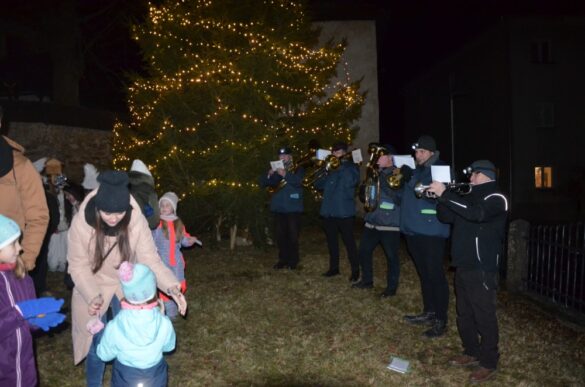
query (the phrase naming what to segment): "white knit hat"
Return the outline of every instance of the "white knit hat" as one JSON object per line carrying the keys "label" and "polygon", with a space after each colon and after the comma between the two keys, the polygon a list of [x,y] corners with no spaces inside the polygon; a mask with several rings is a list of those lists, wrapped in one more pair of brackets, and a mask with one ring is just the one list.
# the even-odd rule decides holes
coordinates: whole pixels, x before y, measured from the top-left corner
{"label": "white knit hat", "polygon": [[21,231],[18,225],[11,219],[5,216],[0,215],[0,249],[4,248],[13,242],[20,237]]}
{"label": "white knit hat", "polygon": [[34,166],[38,173],[41,173],[45,167],[45,164],[47,160],[47,157],[43,157],[33,162],[33,166]]}
{"label": "white knit hat", "polygon": [[99,173],[94,165],[87,162],[84,166],[84,178],[82,184],[85,190],[92,190],[98,188],[99,184],[97,180]]}
{"label": "white knit hat", "polygon": [[176,215],[177,210],[177,206],[179,199],[177,195],[173,192],[166,192],[159,200],[159,205],[160,207],[160,203],[164,200],[168,201],[172,206],[175,213]]}
{"label": "white knit hat", "polygon": [[152,175],[145,164],[140,160],[139,159],[135,159],[132,164],[131,167],[130,171],[133,171],[142,173],[148,175],[152,177]]}

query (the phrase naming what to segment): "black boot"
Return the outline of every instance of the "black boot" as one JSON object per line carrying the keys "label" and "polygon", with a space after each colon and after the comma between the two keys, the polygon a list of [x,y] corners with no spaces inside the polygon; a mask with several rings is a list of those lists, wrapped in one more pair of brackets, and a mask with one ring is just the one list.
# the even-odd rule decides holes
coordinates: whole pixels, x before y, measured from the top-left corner
{"label": "black boot", "polygon": [[423,312],[422,314],[416,315],[407,315],[403,317],[404,320],[409,323],[413,325],[425,325],[425,324],[429,325],[434,323],[435,319],[435,313],[433,312]]}
{"label": "black boot", "polygon": [[352,288],[365,289],[369,289],[373,288],[373,283],[371,282],[363,282],[363,280],[352,284]]}
{"label": "black boot", "polygon": [[359,280],[360,275],[359,270],[355,271],[352,271],[350,278],[349,276],[349,281],[351,282],[355,282]]}
{"label": "black boot", "polygon": [[327,277],[332,277],[340,274],[339,270],[331,270],[331,269],[326,272],[322,274],[322,276]]}
{"label": "black boot", "polygon": [[430,329],[428,330],[423,333],[426,337],[430,338],[434,338],[442,336],[445,333],[446,329],[446,321],[436,319]]}

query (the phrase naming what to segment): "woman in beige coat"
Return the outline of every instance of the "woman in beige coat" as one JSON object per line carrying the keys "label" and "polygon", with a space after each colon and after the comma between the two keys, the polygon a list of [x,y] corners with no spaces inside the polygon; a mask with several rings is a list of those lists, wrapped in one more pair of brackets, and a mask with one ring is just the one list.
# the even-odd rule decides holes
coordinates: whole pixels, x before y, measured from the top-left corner
{"label": "woman in beige coat", "polygon": [[75,284],[72,295],[72,333],[75,365],[79,363],[86,357],[86,380],[88,386],[101,386],[105,365],[96,355],[96,349],[101,337],[101,332],[94,336],[88,331],[87,324],[96,317],[105,322],[105,316],[111,301],[114,314],[120,309],[116,307],[123,296],[117,270],[122,261],[139,262],[148,266],[155,273],[158,288],[172,297],[179,304],[180,313],[184,316],[187,306],[186,301],[180,290],[180,283],[172,273],[162,262],[157,252],[148,224],[135,200],[131,197],[128,188],[128,178],[126,172],[112,171],[103,171],[98,178],[100,185],[98,189],[87,196],[73,220],[69,232],[68,269]]}

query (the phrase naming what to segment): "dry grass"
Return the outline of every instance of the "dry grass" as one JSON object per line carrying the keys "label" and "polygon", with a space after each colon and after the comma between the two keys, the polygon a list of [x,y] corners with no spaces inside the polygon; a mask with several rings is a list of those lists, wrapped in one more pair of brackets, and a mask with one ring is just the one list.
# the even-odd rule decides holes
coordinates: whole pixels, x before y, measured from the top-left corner
{"label": "dry grass", "polygon": [[[272,270],[276,249],[264,251],[244,247],[232,253],[224,247],[216,251],[198,249],[187,252],[190,311],[188,317],[175,322],[178,340],[177,351],[168,357],[171,386],[322,386],[465,385],[470,370],[450,368],[446,363],[449,358],[460,351],[460,342],[455,325],[454,299],[452,295],[448,334],[443,338],[431,340],[421,338],[421,329],[402,322],[403,314],[420,311],[421,305],[418,279],[411,260],[403,252],[401,280],[397,296],[391,299],[379,299],[378,294],[383,290],[385,265],[381,249],[376,250],[376,287],[373,291],[351,289],[347,280],[349,272],[346,260],[342,257],[342,276],[327,279],[320,275],[327,267],[327,253],[323,235],[317,228],[302,232],[301,268],[298,272]],[[580,385],[585,384],[585,334],[583,330],[572,329],[524,300],[510,297],[503,292],[499,300],[501,362],[497,378],[487,385],[533,386]],[[43,386],[84,386],[83,366],[73,367],[69,327],[37,340],[37,358]],[[394,354],[411,361],[412,371],[404,375],[387,370],[386,365]],[[50,274],[54,288],[60,287],[61,275]],[[66,290],[58,294],[69,299]]]}

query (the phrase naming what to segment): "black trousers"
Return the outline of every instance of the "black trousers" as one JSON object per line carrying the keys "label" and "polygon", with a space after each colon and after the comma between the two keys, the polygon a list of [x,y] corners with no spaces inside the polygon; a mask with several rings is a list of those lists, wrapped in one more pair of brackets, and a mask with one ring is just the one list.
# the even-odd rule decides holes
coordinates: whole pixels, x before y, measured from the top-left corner
{"label": "black trousers", "polygon": [[301,222],[301,213],[275,213],[275,233],[277,244],[279,250],[278,259],[279,263],[287,265],[292,268],[296,268],[299,262],[299,238]]}
{"label": "black trousers", "polygon": [[436,314],[436,318],[446,322],[449,298],[449,290],[443,265],[446,238],[421,235],[407,235],[406,238],[408,249],[414,261],[420,280],[424,312],[432,312]]}
{"label": "black trousers", "polygon": [[339,271],[339,252],[338,233],[340,234],[346,249],[347,256],[349,260],[352,272],[353,273],[359,272],[359,265],[357,252],[357,248],[353,233],[354,221],[354,217],[341,218],[333,217],[326,218],[323,218],[323,226],[327,241],[329,254],[329,270],[334,271]]}
{"label": "black trousers", "polygon": [[37,297],[41,297],[41,294],[47,291],[47,282],[46,282],[48,270],[48,256],[49,244],[51,235],[47,234],[44,239],[40,250],[35,263],[35,267],[29,274],[33,280]]}
{"label": "black trousers", "polygon": [[464,354],[478,358],[482,367],[496,370],[499,357],[498,347],[499,335],[496,311],[496,295],[497,273],[468,270],[458,268],[455,275],[456,306],[457,312],[457,325],[464,349]]}
{"label": "black trousers", "polygon": [[400,247],[400,232],[396,231],[383,231],[364,227],[360,240],[359,253],[360,265],[362,269],[362,282],[367,283],[373,283],[373,253],[378,244],[381,244],[386,257],[387,267],[387,290],[395,292],[398,287],[400,272],[399,245]]}

